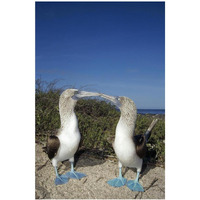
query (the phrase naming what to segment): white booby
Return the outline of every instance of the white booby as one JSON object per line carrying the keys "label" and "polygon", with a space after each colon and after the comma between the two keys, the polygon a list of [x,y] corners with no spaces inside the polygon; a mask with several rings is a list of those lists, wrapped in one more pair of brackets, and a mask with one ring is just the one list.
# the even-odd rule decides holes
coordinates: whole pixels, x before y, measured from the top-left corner
{"label": "white booby", "polygon": [[[157,120],[153,121],[145,134],[141,135],[134,135],[134,131],[136,122],[137,115],[137,111],[135,103],[127,97],[117,97],[109,96],[102,93],[100,96],[111,101],[120,109],[121,113],[119,121],[117,125],[115,135],[115,139],[113,145],[114,150],[118,159],[119,173],[119,177],[108,181],[108,184],[114,187],[120,187],[126,184],[132,191],[144,191],[143,187],[138,181],[140,172],[142,168],[143,158],[146,152],[146,143],[149,139],[151,130],[157,121]],[[135,180],[128,180],[123,177],[121,172],[122,166],[133,168],[137,168],[137,176]]]}
{"label": "white booby", "polygon": [[[74,171],[74,155],[76,152],[78,148],[80,141],[81,137],[78,126],[78,122],[74,109],[78,99],[84,97],[94,96],[98,96],[98,93],[89,92],[83,91],[79,91],[76,89],[66,89],[61,95],[59,101],[59,111],[61,123],[61,126],[56,136],[51,136],[48,138],[47,145],[47,153],[49,158],[50,158],[55,169],[56,175],[55,184],[58,185],[63,184],[68,182],[69,178],[80,179],[85,176],[87,176],[85,174]],[[64,175],[59,175],[57,169],[57,163],[61,161],[68,160],[68,158],[71,164],[71,171],[67,173]]]}

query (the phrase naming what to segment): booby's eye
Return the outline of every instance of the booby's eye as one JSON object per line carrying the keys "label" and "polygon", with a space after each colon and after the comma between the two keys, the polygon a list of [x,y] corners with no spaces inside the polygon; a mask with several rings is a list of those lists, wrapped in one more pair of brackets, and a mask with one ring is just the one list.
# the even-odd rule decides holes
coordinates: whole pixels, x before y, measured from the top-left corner
{"label": "booby's eye", "polygon": [[77,91],[74,91],[74,95],[75,95],[79,93],[78,89]]}

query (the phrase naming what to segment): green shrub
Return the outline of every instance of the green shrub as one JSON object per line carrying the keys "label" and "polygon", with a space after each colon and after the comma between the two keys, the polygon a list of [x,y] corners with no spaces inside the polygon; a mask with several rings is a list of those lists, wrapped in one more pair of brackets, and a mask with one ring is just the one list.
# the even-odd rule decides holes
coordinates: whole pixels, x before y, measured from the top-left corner
{"label": "green shrub", "polygon": [[82,147],[89,149],[98,149],[104,152],[111,153],[113,153],[112,144],[113,143],[109,140],[110,136],[114,135],[115,133],[115,127],[117,123],[117,118],[119,118],[119,112],[116,112],[115,107],[110,104],[109,104],[104,101],[100,101],[92,99],[84,100],[86,99],[83,99],[79,100],[76,106],[75,111],[78,118],[79,124],[79,128],[82,135]]}
{"label": "green shrub", "polygon": [[46,139],[47,135],[48,132],[53,131],[54,131],[59,128],[60,124],[59,107],[58,109],[59,97],[62,90],[60,89],[55,89],[56,81],[49,83],[42,81],[39,78],[36,82],[35,107],[35,113],[36,133],[36,139],[42,140],[42,141]]}

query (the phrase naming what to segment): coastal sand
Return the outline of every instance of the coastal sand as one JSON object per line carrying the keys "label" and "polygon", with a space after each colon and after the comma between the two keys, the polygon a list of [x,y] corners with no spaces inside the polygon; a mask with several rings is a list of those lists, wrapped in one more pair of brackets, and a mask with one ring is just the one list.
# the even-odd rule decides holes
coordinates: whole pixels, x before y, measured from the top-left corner
{"label": "coastal sand", "polygon": [[[124,186],[119,188],[114,188],[108,185],[107,181],[118,176],[118,166],[116,160],[106,159],[99,159],[93,156],[86,154],[82,153],[78,159],[75,167],[76,171],[81,172],[86,174],[87,176],[79,180],[70,179],[68,183],[63,185],[55,186],[54,182],[55,176],[54,168],[53,167],[47,156],[43,151],[41,144],[36,144],[36,156],[35,177],[36,175],[35,184],[36,182],[35,191],[35,198],[38,199],[135,199],[133,198],[142,199],[165,199],[165,169],[161,167],[150,166],[148,165],[142,174],[140,179],[140,183],[144,186],[145,192],[135,192],[131,191],[128,187]],[[70,163],[67,161],[63,163],[59,163],[58,168],[59,173],[63,174],[70,170]],[[124,177],[132,180],[136,177],[136,173],[131,169],[123,169]]]}

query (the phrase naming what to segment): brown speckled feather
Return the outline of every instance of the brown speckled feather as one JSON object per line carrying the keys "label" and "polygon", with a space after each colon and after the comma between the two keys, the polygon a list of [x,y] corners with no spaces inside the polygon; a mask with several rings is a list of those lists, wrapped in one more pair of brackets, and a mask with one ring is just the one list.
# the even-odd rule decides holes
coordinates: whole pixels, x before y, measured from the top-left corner
{"label": "brown speckled feather", "polygon": [[47,152],[49,159],[51,159],[55,157],[59,148],[60,144],[60,142],[57,136],[51,136],[48,138],[47,145]]}
{"label": "brown speckled feather", "polygon": [[157,123],[158,119],[154,119],[147,130],[145,134],[137,135],[135,135],[133,140],[136,146],[136,151],[137,155],[141,158],[144,158],[145,154],[146,156],[147,148],[146,143],[147,143],[151,135],[151,132],[156,123]]}
{"label": "brown speckled feather", "polygon": [[142,133],[141,135],[135,135],[133,140],[136,146],[136,151],[137,155],[141,158],[145,158],[144,157],[146,154],[147,149],[146,144],[145,137]]}

